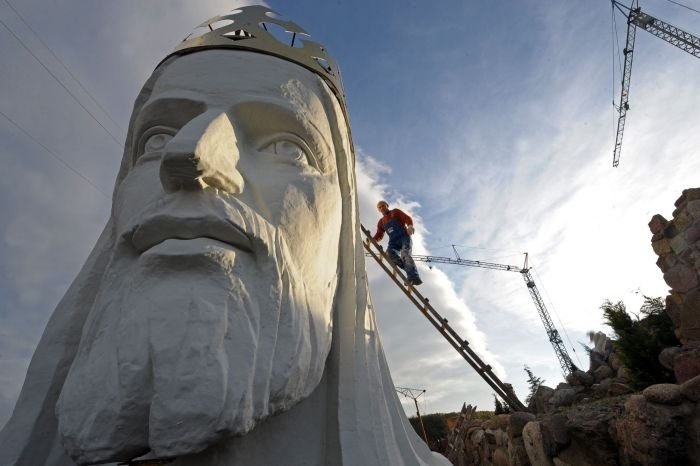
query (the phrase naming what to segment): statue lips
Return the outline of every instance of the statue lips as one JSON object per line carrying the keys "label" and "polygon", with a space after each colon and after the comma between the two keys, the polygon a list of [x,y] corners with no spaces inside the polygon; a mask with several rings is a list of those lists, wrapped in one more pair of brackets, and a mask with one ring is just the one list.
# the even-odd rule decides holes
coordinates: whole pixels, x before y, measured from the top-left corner
{"label": "statue lips", "polygon": [[198,238],[211,238],[222,242],[249,253],[253,250],[251,239],[247,233],[241,228],[227,220],[212,216],[202,217],[186,218],[167,215],[156,215],[137,225],[132,234],[131,242],[138,255],[168,239],[175,239],[186,240]]}

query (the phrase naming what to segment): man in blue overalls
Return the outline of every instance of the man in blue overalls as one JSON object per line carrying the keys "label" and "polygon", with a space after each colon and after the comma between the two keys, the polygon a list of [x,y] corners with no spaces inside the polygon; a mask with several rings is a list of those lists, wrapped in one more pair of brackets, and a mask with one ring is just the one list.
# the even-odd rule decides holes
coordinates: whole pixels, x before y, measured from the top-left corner
{"label": "man in blue overalls", "polygon": [[399,267],[406,271],[408,282],[413,285],[420,285],[422,281],[419,276],[414,262],[411,256],[412,242],[410,237],[414,232],[412,218],[399,209],[389,209],[389,205],[386,201],[382,200],[377,203],[377,207],[382,216],[377,225],[377,230],[374,236],[374,240],[378,242],[382,240],[385,232],[389,235],[389,243],[387,249],[387,253],[391,260]]}

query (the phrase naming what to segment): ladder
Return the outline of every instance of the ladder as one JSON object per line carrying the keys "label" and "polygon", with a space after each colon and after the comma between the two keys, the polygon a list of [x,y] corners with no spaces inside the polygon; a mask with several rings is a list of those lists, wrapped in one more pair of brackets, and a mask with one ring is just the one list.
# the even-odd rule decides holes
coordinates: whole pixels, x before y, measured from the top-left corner
{"label": "ladder", "polygon": [[364,247],[367,252],[387,274],[407,297],[449,343],[484,380],[494,390],[498,396],[506,402],[513,411],[527,411],[526,407],[518,399],[510,385],[505,384],[494,374],[491,366],[487,364],[471,349],[467,340],[461,338],[448,323],[447,319],[443,318],[433,307],[427,298],[423,297],[412,284],[408,284],[406,276],[391,260],[380,245],[374,240],[369,230],[361,225],[361,229],[365,236]]}

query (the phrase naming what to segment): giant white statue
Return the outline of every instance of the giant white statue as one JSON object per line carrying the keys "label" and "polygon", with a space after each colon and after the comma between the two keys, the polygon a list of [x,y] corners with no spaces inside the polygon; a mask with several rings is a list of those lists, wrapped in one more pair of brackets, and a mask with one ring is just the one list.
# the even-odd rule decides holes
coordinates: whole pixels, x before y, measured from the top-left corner
{"label": "giant white statue", "polygon": [[[446,460],[431,453],[410,428],[397,398],[382,350],[368,294],[358,220],[353,149],[341,83],[335,64],[321,46],[301,37],[305,31],[260,7],[246,7],[208,21],[205,34],[187,39],[157,67],[136,100],[113,197],[112,215],[88,260],[54,312],[33,357],[16,409],[0,436],[0,466],[67,466],[127,461],[140,457],[173,459],[172,465],[442,465]],[[285,27],[293,44],[283,44],[266,31],[271,23]]]}

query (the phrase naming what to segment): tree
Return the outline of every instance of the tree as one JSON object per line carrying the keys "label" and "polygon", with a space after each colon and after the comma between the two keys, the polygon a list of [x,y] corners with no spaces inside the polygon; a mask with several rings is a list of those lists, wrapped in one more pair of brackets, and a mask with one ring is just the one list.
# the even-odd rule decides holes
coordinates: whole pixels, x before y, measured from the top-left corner
{"label": "tree", "polygon": [[543,384],[545,380],[539,377],[535,376],[531,369],[527,365],[523,365],[524,369],[528,377],[529,394],[526,398],[526,403],[529,405],[536,393],[539,386]]}
{"label": "tree", "polygon": [[500,401],[496,395],[494,395],[494,401],[495,407],[494,414],[506,414],[510,412],[510,410],[507,404]]}
{"label": "tree", "polygon": [[635,388],[640,389],[653,384],[674,381],[672,373],[661,365],[657,358],[664,348],[681,344],[675,336],[673,323],[664,311],[664,305],[661,297],[655,298],[644,296],[644,303],[640,309],[640,313],[633,316],[628,313],[623,302],[613,303],[607,299],[601,307],[606,324],[612,328],[617,338],[614,344],[621,361],[628,370],[630,375],[630,384]]}

